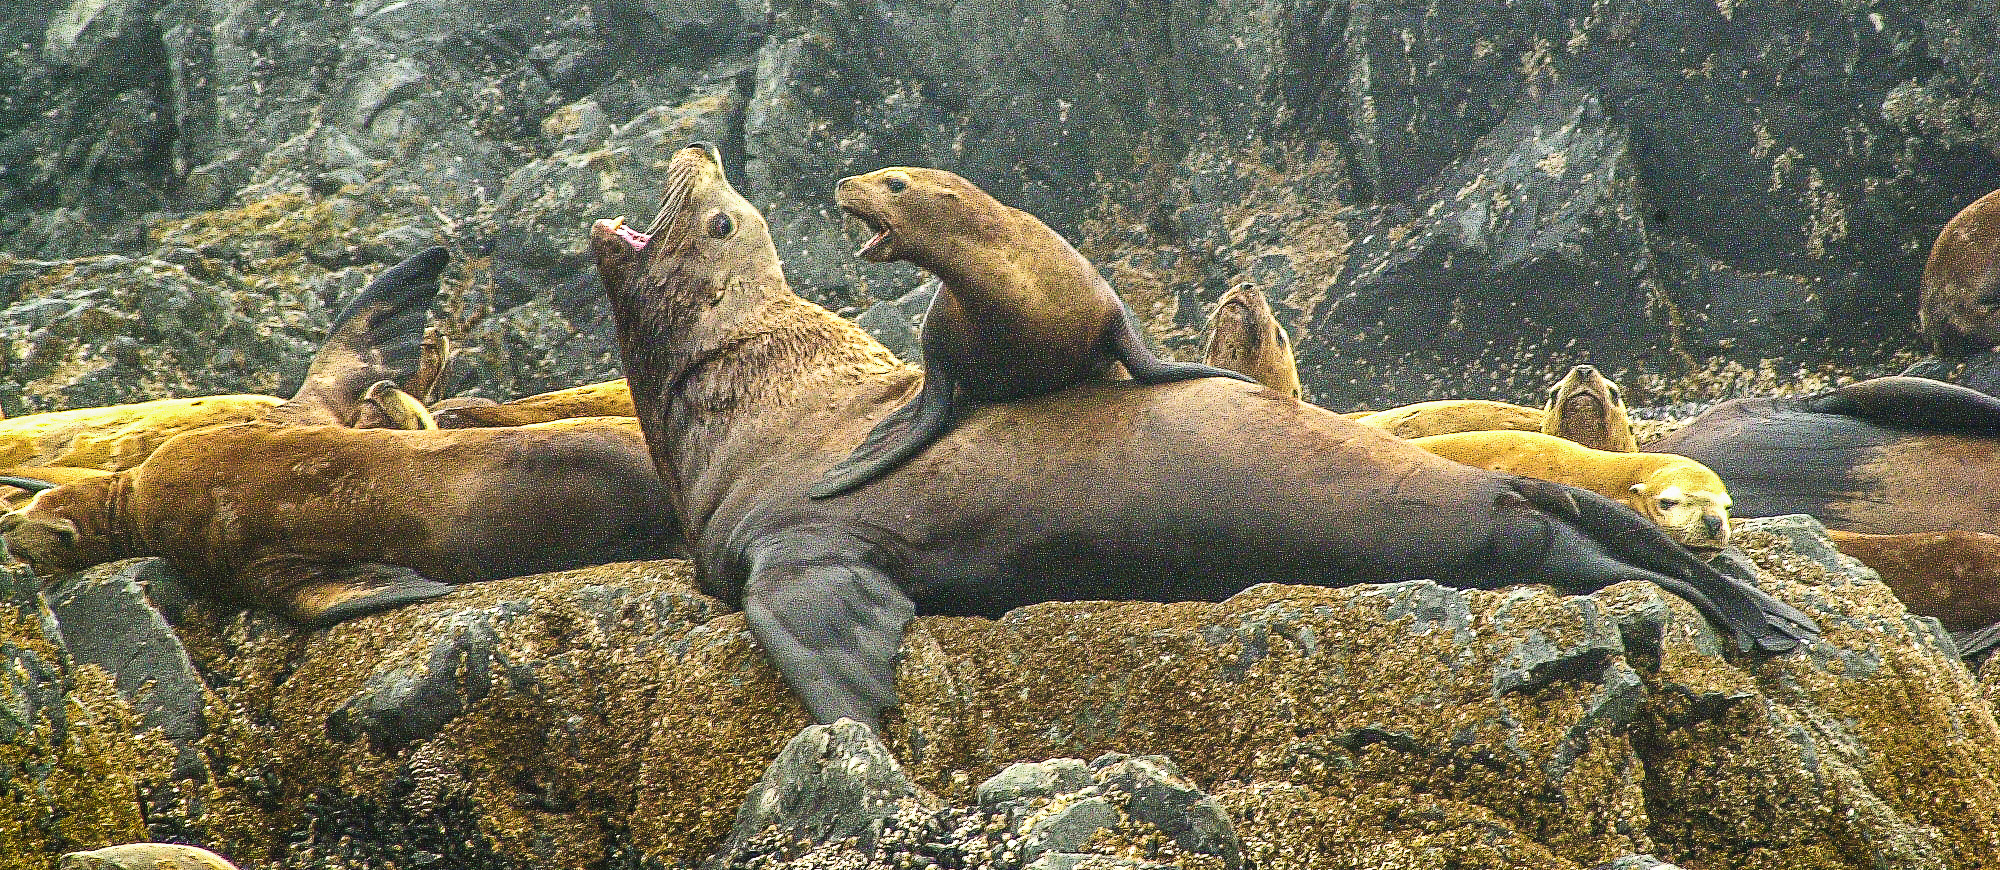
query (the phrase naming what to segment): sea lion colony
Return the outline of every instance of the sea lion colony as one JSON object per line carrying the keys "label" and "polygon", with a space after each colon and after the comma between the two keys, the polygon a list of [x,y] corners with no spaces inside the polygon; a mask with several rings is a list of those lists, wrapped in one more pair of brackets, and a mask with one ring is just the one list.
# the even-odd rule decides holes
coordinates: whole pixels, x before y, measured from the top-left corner
{"label": "sea lion colony", "polygon": [[[1746,647],[1780,652],[1815,634],[1810,620],[1748,584],[1713,571],[1627,508],[1587,491],[1470,469],[1295,400],[1298,381],[1283,332],[1254,288],[1231,291],[1212,326],[1210,365],[1255,367],[1268,392],[1219,379],[1236,373],[1163,362],[1144,349],[1128,311],[1061,237],[950,173],[899,168],[843,180],[841,206],[876,230],[862,257],[911,260],[960,288],[926,334],[928,378],[906,367],[852,326],[789,292],[760,215],[730,188],[712,148],[688,148],[675,157],[662,209],[647,232],[600,220],[589,240],[616,317],[627,378],[495,406],[452,400],[424,409],[437,378],[430,356],[404,389],[336,367],[316,372],[285,412],[188,438],[140,474],[82,476],[7,517],[7,542],[57,570],[134,551],[133,491],[158,490],[141,511],[208,511],[172,484],[171,468],[204,467],[231,453],[309,441],[311,452],[349,452],[357,475],[414,491],[478,489],[457,479],[384,470],[381,459],[453,425],[524,431],[519,424],[625,411],[638,419],[552,424],[547,429],[645,430],[612,461],[628,488],[562,514],[651,514],[651,525],[622,527],[640,550],[576,552],[575,559],[637,558],[682,548],[700,564],[708,590],[743,607],[756,638],[815,717],[873,720],[894,700],[891,679],[902,626],[914,613],[993,614],[1032,601],[1077,597],[1221,598],[1250,578],[1322,584],[1422,576],[1471,587],[1539,580],[1579,593],[1622,579],[1648,579],[1687,598]],[[177,541],[180,550],[209,554],[203,571],[223,596],[322,623],[441,593],[453,582],[547,569],[493,549],[474,557],[392,522],[335,553],[249,554],[238,541]],[[1548,430],[1629,452],[1630,430],[1614,386],[1583,365],[1556,386],[1543,411],[1504,405],[1493,428]],[[983,303],[975,292],[1007,280],[963,271],[925,245],[966,231],[964,207],[1014,220],[1008,232],[978,237],[986,250],[1025,244],[1036,276],[1061,275],[1059,289]],[[128,546],[86,554],[49,519],[66,505]],[[449,464],[491,471],[494,454],[519,447],[459,443]],[[1388,412],[1410,419],[1493,416],[1488,403]],[[1084,300],[1088,323],[1045,322],[1052,299]],[[1686,542],[1722,546],[1727,533],[1702,517],[1670,528],[1709,532]],[[434,551],[396,561],[378,543],[430,539]],[[500,534],[533,536],[558,516],[534,515]],[[648,454],[650,488],[627,475],[633,450]],[[1025,323],[1047,328],[1009,346],[989,340]],[[421,431],[362,434],[369,420]],[[1381,485],[1391,477],[1420,483],[1391,497]],[[396,505],[369,505],[367,514],[399,521]],[[488,488],[477,502],[518,507]],[[1165,419],[1200,422],[1191,432],[1160,425]],[[914,191],[928,198],[915,207],[892,196]]]}

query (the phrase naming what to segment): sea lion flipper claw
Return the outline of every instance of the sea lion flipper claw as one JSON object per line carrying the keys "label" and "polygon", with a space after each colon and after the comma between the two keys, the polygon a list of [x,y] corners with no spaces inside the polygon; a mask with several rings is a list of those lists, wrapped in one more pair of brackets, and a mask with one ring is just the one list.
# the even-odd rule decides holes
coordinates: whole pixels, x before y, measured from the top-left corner
{"label": "sea lion flipper claw", "polygon": [[1159,358],[1145,343],[1135,314],[1121,302],[1120,315],[1109,327],[1109,339],[1112,355],[1124,365],[1134,380],[1147,384],[1157,384],[1208,377],[1230,378],[1250,383],[1258,383],[1254,378],[1240,373],[1204,364],[1176,362]]}
{"label": "sea lion flipper claw", "polygon": [[895,670],[906,625],[915,614],[915,605],[888,575],[860,562],[826,561],[822,558],[809,562],[788,561],[755,567],[746,585],[743,606],[748,627],[767,656],[816,722],[829,723],[845,717],[876,727],[882,710],[895,704]]}
{"label": "sea lion flipper claw", "polygon": [[824,499],[840,495],[862,486],[902,464],[949,431],[956,417],[956,390],[947,378],[927,376],[919,395],[882,419],[847,457],[828,469],[807,492],[812,499]]}
{"label": "sea lion flipper claw", "polygon": [[[373,562],[305,564],[288,558],[262,567],[283,576],[267,578],[271,589],[292,585],[289,597],[284,603],[283,611],[288,618],[303,625],[326,626],[350,619],[445,595],[453,589],[451,585],[430,580],[407,567]],[[265,585],[268,581],[254,576],[257,569],[244,571],[243,583],[253,586]]]}

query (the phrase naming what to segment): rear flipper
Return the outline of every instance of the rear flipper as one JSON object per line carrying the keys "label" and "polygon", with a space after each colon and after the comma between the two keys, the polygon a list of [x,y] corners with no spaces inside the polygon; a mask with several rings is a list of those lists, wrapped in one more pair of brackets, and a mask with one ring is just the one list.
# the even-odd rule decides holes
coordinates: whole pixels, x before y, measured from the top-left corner
{"label": "rear flipper", "polygon": [[898,467],[949,431],[957,416],[957,390],[949,379],[927,372],[922,389],[916,397],[881,420],[850,455],[827,470],[807,492],[814,499],[830,498],[853,490]]}
{"label": "rear flipper", "polygon": [[[1575,592],[1589,592],[1625,580],[1648,580],[1689,601],[1711,621],[1731,632],[1740,648],[1784,653],[1818,636],[1818,626],[1802,612],[1775,599],[1754,585],[1754,572],[1747,579],[1725,575],[1667,537],[1658,526],[1619,503],[1592,492],[1534,479],[1518,478],[1513,491],[1527,507],[1538,509],[1545,519],[1544,551],[1536,568],[1532,554],[1516,546],[1502,547],[1520,559],[1516,564],[1528,568],[1521,579],[1538,579]],[[1520,536],[1523,529],[1532,525],[1528,517],[1515,516],[1501,533]]]}
{"label": "rear flipper", "polygon": [[831,723],[843,717],[878,727],[882,710],[896,704],[895,670],[906,626],[915,614],[915,605],[887,575],[860,561],[790,561],[809,557],[795,553],[772,565],[758,558],[745,589],[743,608],[749,628],[766,655],[817,723]]}
{"label": "rear flipper", "polygon": [[309,626],[329,626],[345,620],[443,596],[454,588],[450,585],[426,579],[407,567],[378,563],[306,562],[286,559],[266,563],[243,576],[244,585],[272,584],[267,588],[288,589],[281,603],[281,611],[292,621]]}
{"label": "rear flipper", "polygon": [[439,428],[428,408],[420,401],[400,388],[395,382],[386,379],[377,382],[362,394],[359,403],[362,407],[353,422],[354,428],[389,428],[405,430],[433,430]]}
{"label": "rear flipper", "polygon": [[1116,359],[1124,364],[1133,379],[1143,384],[1156,384],[1207,377],[1221,377],[1256,383],[1255,379],[1240,373],[1203,364],[1183,363],[1161,359],[1146,345],[1135,315],[1130,309],[1121,303],[1121,317],[1110,329],[1110,348]]}
{"label": "rear flipper", "polygon": [[440,286],[438,281],[449,259],[445,247],[434,247],[408,258],[379,275],[336,318],[324,343],[310,364],[305,379],[291,399],[266,413],[265,419],[280,423],[350,425],[356,414],[361,392],[380,379],[402,379],[418,367],[428,310]]}

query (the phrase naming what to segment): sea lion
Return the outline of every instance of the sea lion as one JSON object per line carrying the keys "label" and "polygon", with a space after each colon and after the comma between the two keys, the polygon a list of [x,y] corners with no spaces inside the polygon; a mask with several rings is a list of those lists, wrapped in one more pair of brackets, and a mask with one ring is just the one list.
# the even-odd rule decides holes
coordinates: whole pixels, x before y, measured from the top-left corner
{"label": "sea lion", "polygon": [[1474,588],[1535,581],[1582,593],[1622,580],[1648,579],[1688,599],[1745,648],[1783,652],[1816,635],[1811,619],[1748,584],[1716,572],[1625,506],[1581,489],[1469,468],[1259,386],[1220,378],[1162,383],[1089,380],[1043,395],[977,406],[928,450],[864,488],[837,499],[812,499],[810,481],[845,456],[896,406],[921,389],[923,378],[853,324],[791,293],[763,217],[728,184],[713,148],[692,145],[672,156],[661,214],[643,234],[614,219],[594,223],[589,242],[612,306],[621,358],[653,460],[667,480],[705,591],[742,608],[751,633],[817,722],[847,717],[873,724],[894,700],[894,668],[905,626],[915,613],[997,616],[1029,603],[1073,599],[1220,600],[1260,581],[1329,585],[1423,577]]}
{"label": "sea lion", "polygon": [[1576,365],[1552,388],[1544,410],[1543,432],[1598,450],[1623,453],[1637,452],[1638,443],[1618,386],[1605,378],[1592,365]]}
{"label": "sea lion", "polygon": [[9,552],[50,577],[119,558],[158,555],[197,593],[218,601],[275,610],[302,625],[322,625],[444,594],[451,585],[617,561],[666,557],[676,553],[680,536],[671,505],[634,420],[584,424],[568,421],[552,426],[410,431],[253,422],[203,430],[170,439],[137,468],[41,491],[24,507],[0,516],[0,531]]}
{"label": "sea lion", "polygon": [[1590,448],[1561,437],[1536,432],[1484,431],[1411,438],[1409,442],[1433,454],[1479,468],[1553,481],[1589,490],[1624,503],[1659,526],[1678,543],[1695,549],[1719,549],[1728,545],[1730,496],[1717,475],[1693,460],[1662,453],[1614,452]]}
{"label": "sea lion", "polygon": [[4,510],[12,510],[25,505],[35,493],[62,485],[98,480],[113,473],[99,469],[55,466],[41,466],[27,469],[12,469],[0,472],[0,502],[4,502]]}
{"label": "sea lion", "polygon": [[632,416],[633,406],[629,389],[622,378],[614,380],[558,390],[501,403],[486,402],[476,405],[459,404],[461,399],[445,400],[432,408],[437,424],[441,429],[523,425],[573,417]]}
{"label": "sea lion", "polygon": [[1875,570],[1910,613],[1935,617],[1950,632],[1968,632],[2000,622],[2000,535],[1983,532],[1957,531],[1880,535],[1828,529],[1828,536],[1838,550]]}
{"label": "sea lion", "polygon": [[1917,321],[1919,334],[1935,356],[1950,358],[1969,357],[1990,351],[2000,344],[2000,191],[1991,192],[1965,207],[1945,224],[1933,245],[1921,279]]}
{"label": "sea lion", "polygon": [[355,428],[389,428],[411,430],[427,430],[439,428],[429,409],[415,397],[403,391],[395,381],[384,379],[370,386],[361,396],[360,402],[368,408],[367,417],[380,417],[384,424],[377,426],[358,426]]}
{"label": "sea lion", "polygon": [[1713,470],[1728,485],[1738,517],[1807,513],[1831,529],[1877,534],[2000,530],[2000,460],[2000,400],[1970,389],[1933,380],[1898,376],[1874,379],[1805,397],[1734,399],[1717,405],[1677,430],[1641,449],[1690,457]]}
{"label": "sea lion", "polygon": [[920,394],[887,417],[849,457],[831,468],[810,491],[813,498],[832,498],[857,488],[896,467],[950,430],[967,406],[1044,395],[1079,381],[1106,376],[1114,364],[1122,364],[1131,378],[1147,385],[1215,376],[1250,381],[1248,376],[1206,365],[1165,361],[1148,349],[1136,318],[1096,269],[1063,238],[1032,215],[1003,204],[957,174],[937,169],[893,167],[841,179],[836,186],[835,203],[876,233],[856,254],[869,262],[907,261],[937,276],[941,285],[927,311],[920,337],[926,377]]}
{"label": "sea lion", "polygon": [[1547,416],[1544,410],[1490,400],[1434,400],[1373,412],[1358,412],[1350,416],[1356,422],[1383,430],[1399,438],[1407,439],[1463,432],[1504,430],[1540,432]]}
{"label": "sea lion", "polygon": [[1289,336],[1275,318],[1264,294],[1252,284],[1242,282],[1224,294],[1210,316],[1205,362],[1211,366],[1247,375],[1271,389],[1298,399],[1303,393]]}
{"label": "sea lion", "polygon": [[253,394],[167,399],[123,405],[27,415],[0,422],[0,467],[70,466],[115,471],[136,467],[163,442],[184,432],[274,416],[297,421],[354,423],[362,408],[354,399],[367,384],[404,373],[419,352],[426,311],[438,288],[438,279],[447,259],[442,247],[425,250],[382,273],[337,315],[300,388],[290,400]]}

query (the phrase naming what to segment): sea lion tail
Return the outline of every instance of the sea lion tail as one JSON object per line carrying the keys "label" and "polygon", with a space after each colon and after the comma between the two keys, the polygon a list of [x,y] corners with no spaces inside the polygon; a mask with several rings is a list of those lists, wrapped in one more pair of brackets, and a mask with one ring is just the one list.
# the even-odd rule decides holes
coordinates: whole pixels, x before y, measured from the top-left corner
{"label": "sea lion tail", "polygon": [[1591,591],[1619,581],[1647,579],[1689,601],[1710,620],[1731,632],[1740,648],[1776,652],[1788,651],[1818,636],[1819,628],[1810,617],[1756,587],[1754,572],[1742,565],[1732,565],[1738,575],[1725,574],[1668,538],[1657,525],[1617,502],[1593,492],[1530,478],[1517,478],[1513,493],[1546,515],[1550,532],[1541,569],[1546,580],[1580,591]]}
{"label": "sea lion tail", "polygon": [[1124,364],[1133,379],[1143,384],[1156,384],[1208,377],[1229,378],[1255,384],[1260,382],[1248,375],[1204,364],[1174,362],[1160,358],[1146,344],[1135,314],[1120,301],[1120,316],[1110,325],[1108,339],[1112,355]]}
{"label": "sea lion tail", "polygon": [[439,279],[450,258],[446,248],[433,247],[404,260],[378,276],[335,319],[326,340],[312,361],[305,378],[291,399],[265,415],[266,420],[298,424],[350,424],[359,409],[360,394],[372,384],[383,379],[400,380],[411,375],[420,359],[428,309],[440,286]]}
{"label": "sea lion tail", "polygon": [[48,481],[16,476],[0,476],[0,485],[8,486],[34,493],[56,488],[58,484]]}

